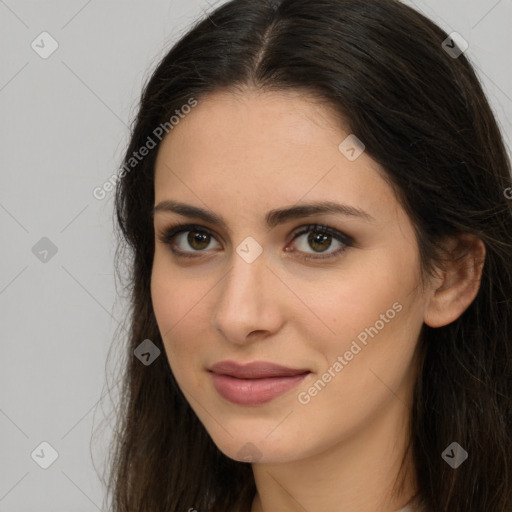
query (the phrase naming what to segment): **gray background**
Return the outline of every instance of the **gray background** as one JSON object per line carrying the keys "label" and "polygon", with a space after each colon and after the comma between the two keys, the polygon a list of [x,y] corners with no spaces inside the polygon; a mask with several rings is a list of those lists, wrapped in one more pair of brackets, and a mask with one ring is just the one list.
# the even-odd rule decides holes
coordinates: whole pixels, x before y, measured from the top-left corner
{"label": "gray background", "polygon": [[[102,185],[119,167],[143,82],[172,43],[182,35],[196,17],[213,9],[213,1],[117,1],[95,0],[38,1],[0,0],[0,170],[0,225],[2,241],[0,275],[1,358],[0,365],[0,512],[58,512],[102,510],[104,492],[100,479],[111,430],[101,423],[112,407],[106,384],[113,386],[112,399],[116,398],[112,366],[106,367],[106,358],[118,323],[126,317],[123,302],[118,298],[113,275],[114,240],[112,216],[113,192],[101,201],[92,196],[93,188]],[[508,60],[512,43],[512,0],[446,1],[409,2],[449,32],[458,31],[469,43],[467,54],[477,68],[510,148],[512,129],[512,69]],[[37,38],[45,30],[58,42],[58,49],[45,60],[30,46],[34,40],[47,51],[50,40]],[[42,442],[50,443],[59,457],[45,470],[37,462],[50,461],[51,451]],[[45,255],[43,237],[48,238],[58,251]],[[91,444],[91,434],[102,426],[102,430]]]}

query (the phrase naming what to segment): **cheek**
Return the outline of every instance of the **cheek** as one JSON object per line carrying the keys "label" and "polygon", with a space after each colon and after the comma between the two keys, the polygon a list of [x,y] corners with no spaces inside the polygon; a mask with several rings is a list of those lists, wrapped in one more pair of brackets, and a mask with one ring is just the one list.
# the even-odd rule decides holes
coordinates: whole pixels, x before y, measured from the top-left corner
{"label": "cheek", "polygon": [[[337,377],[330,380],[337,383],[327,385],[342,400],[363,399],[365,394],[373,392],[375,386],[382,387],[378,377],[395,389],[409,367],[423,322],[422,301],[416,290],[419,276],[415,255],[403,253],[401,258],[398,254],[380,252],[368,256],[368,261],[361,261],[350,267],[350,271],[340,273],[332,279],[321,281],[323,292],[311,293],[311,308],[331,330],[322,329],[323,335],[304,320],[302,325],[307,334],[304,340],[315,340],[310,343],[311,349],[320,355],[324,367],[319,369],[320,373],[330,369]],[[339,355],[344,357],[343,368],[336,364]],[[329,392],[321,391],[327,396]]]}
{"label": "cheek", "polygon": [[195,281],[184,277],[184,272],[174,265],[163,249],[156,249],[151,278],[151,295],[153,307],[158,325],[165,341],[165,333],[170,334],[195,311],[194,305],[200,301],[202,295],[206,293],[206,285],[204,281]]}
{"label": "cheek", "polygon": [[153,307],[157,323],[171,368],[178,379],[182,376],[186,379],[188,375],[192,375],[191,369],[197,365],[197,356],[202,353],[201,348],[201,340],[208,339],[205,331],[210,324],[204,313],[208,305],[208,292],[213,284],[203,279],[193,280],[183,277],[183,273],[178,269],[167,264],[165,258],[156,257],[153,266],[151,281],[151,294]]}
{"label": "cheek", "polygon": [[171,328],[175,321],[176,311],[175,305],[176,301],[175,293],[172,291],[177,289],[172,285],[170,276],[168,277],[163,266],[155,256],[150,284],[152,304],[155,315],[160,332],[165,339],[164,333]]}
{"label": "cheek", "polygon": [[[334,272],[327,278],[319,278],[314,286],[307,291],[308,297],[304,300],[323,322],[330,327],[332,335],[342,341],[356,336],[364,329],[371,326],[389,311],[387,317],[391,317],[391,323],[400,323],[417,301],[417,294],[413,292],[417,286],[418,275],[417,264],[414,254],[398,254],[383,250],[360,253],[351,261],[340,265],[340,270]],[[399,306],[392,307],[396,303],[402,304],[402,311],[398,313]]]}
{"label": "cheek", "polygon": [[[317,361],[322,361],[312,379],[297,391],[296,399],[303,423],[307,428],[308,435],[313,439],[320,439],[325,446],[355,434],[366,424],[371,425],[377,414],[389,405],[400,408],[409,401],[408,386],[416,341],[421,325],[421,319],[415,312],[414,306],[405,300],[406,296],[379,289],[369,296],[338,295],[340,302],[351,299],[338,307],[341,313],[335,328],[336,335],[311,338],[310,350],[320,356]],[[386,320],[380,318],[381,313]]]}
{"label": "cheek", "polygon": [[179,355],[176,345],[172,340],[176,340],[176,331],[179,331],[180,325],[186,318],[186,305],[188,301],[186,295],[179,279],[172,273],[167,271],[166,267],[160,259],[156,257],[153,265],[153,269],[151,279],[151,295],[153,308],[158,327],[171,365]]}

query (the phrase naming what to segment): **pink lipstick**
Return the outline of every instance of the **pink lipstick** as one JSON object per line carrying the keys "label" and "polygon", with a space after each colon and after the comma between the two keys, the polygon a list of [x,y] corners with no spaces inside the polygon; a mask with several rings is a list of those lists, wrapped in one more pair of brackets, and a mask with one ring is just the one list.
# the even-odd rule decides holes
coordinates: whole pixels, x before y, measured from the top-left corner
{"label": "pink lipstick", "polygon": [[257,405],[265,403],[283,394],[297,385],[311,372],[307,369],[293,369],[267,362],[253,362],[243,365],[230,361],[222,361],[208,368],[212,375],[213,383],[218,393],[227,400],[233,403],[241,405]]}

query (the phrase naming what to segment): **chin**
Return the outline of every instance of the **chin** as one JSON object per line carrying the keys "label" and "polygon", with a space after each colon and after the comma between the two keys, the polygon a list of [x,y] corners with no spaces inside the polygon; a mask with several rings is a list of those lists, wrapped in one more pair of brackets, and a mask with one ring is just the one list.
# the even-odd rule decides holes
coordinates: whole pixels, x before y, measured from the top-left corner
{"label": "chin", "polygon": [[289,446],[284,444],[279,440],[264,439],[268,434],[264,434],[259,441],[256,436],[252,436],[251,440],[247,440],[247,435],[240,439],[234,438],[224,439],[225,443],[223,442],[218,443],[214,441],[219,450],[228,457],[234,460],[253,464],[260,463],[280,463],[289,462],[297,459],[299,454],[297,450],[297,442],[290,440]]}

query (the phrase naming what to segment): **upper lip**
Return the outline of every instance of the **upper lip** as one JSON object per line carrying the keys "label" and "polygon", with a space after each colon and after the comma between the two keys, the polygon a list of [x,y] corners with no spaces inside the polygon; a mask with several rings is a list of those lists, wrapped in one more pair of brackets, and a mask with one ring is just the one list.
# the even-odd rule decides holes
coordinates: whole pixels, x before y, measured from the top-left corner
{"label": "upper lip", "polygon": [[269,362],[261,362],[257,361],[244,364],[240,364],[233,361],[222,361],[212,365],[208,370],[218,374],[233,376],[237,378],[253,379],[269,377],[292,376],[307,373],[310,371],[306,369],[297,369],[285,367]]}

